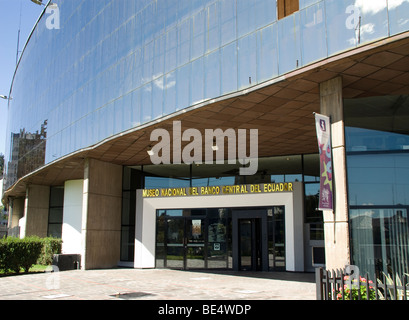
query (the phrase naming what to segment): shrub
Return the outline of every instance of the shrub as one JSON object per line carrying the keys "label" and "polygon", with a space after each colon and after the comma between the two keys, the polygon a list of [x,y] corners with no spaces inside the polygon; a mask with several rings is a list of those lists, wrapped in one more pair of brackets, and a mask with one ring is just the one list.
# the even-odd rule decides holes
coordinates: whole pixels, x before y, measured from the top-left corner
{"label": "shrub", "polygon": [[0,240],[0,266],[5,272],[12,271],[19,273],[22,267],[26,273],[34,263],[35,264],[40,254],[43,245],[41,239],[37,237],[30,237],[22,239],[8,237],[8,238]]}
{"label": "shrub", "polygon": [[37,261],[37,264],[46,265],[51,265],[52,263],[54,253],[55,254],[59,254],[61,253],[62,245],[62,240],[57,238],[49,237],[41,239],[43,243],[41,254]]}
{"label": "shrub", "polygon": [[[385,283],[383,284],[381,280],[377,278],[378,285],[384,285],[386,289],[382,291],[378,290],[379,295],[381,300],[388,300],[386,299],[395,300],[406,300],[409,295],[409,284],[405,280],[403,283],[398,273],[393,277],[392,275],[382,272]],[[409,276],[409,274],[403,273],[402,279],[407,280],[404,278]],[[396,288],[399,287],[400,289]]]}
{"label": "shrub", "polygon": [[0,247],[0,268],[6,272],[12,271],[19,272],[21,265],[18,261],[21,259],[20,254],[19,244],[19,239],[11,238],[5,238],[1,240]]}
{"label": "shrub", "polygon": [[56,254],[61,252],[62,239],[49,238],[29,237],[21,239],[9,237],[0,240],[0,269],[6,273],[12,271],[19,273],[22,267],[26,273],[35,263],[47,265],[52,263],[53,254]]}
{"label": "shrub", "polygon": [[28,272],[32,265],[34,265],[37,261],[41,253],[43,247],[43,243],[41,239],[37,237],[32,237],[34,238],[23,238],[19,247],[19,255],[21,258],[20,262],[25,272]]}
{"label": "shrub", "polygon": [[[359,293],[362,300],[375,300],[376,296],[375,290],[372,285],[373,283],[370,279],[369,281],[365,278],[359,276],[359,282],[356,278],[352,280],[352,286],[345,284],[343,289],[344,293],[344,300],[351,300],[351,291],[352,293],[352,300],[359,300]],[[342,300],[342,289],[338,291],[336,296],[337,300]],[[368,282],[369,286],[369,292],[367,292],[366,285],[362,284]],[[345,276],[343,281],[349,281],[349,276]]]}
{"label": "shrub", "polygon": [[7,245],[5,242],[5,238],[1,239],[0,240],[0,270],[4,270],[6,272],[10,269],[9,267],[8,250]]}

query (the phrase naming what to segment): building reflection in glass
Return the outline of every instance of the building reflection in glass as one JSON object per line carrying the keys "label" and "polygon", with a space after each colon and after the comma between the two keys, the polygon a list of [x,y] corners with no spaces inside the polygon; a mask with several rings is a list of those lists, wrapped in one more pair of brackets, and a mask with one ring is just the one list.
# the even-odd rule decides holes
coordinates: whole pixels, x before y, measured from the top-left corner
{"label": "building reflection in glass", "polygon": [[40,130],[33,133],[27,132],[24,128],[18,133],[11,133],[11,140],[10,157],[7,166],[8,167],[5,184],[6,188],[8,188],[16,182],[17,180],[35,170],[45,164],[46,139],[47,137],[47,120],[45,120],[41,126]]}

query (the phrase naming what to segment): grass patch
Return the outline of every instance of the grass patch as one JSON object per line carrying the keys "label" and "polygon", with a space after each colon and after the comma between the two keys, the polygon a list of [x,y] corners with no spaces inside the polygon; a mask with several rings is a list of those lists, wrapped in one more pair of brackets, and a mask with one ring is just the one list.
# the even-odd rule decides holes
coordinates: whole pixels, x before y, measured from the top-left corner
{"label": "grass patch", "polygon": [[35,265],[34,265],[30,268],[29,272],[31,273],[32,272],[45,272],[46,270],[49,266],[45,265],[41,265],[37,264]]}
{"label": "grass patch", "polygon": [[23,268],[21,268],[19,273],[13,272],[8,272],[6,273],[2,270],[0,270],[0,277],[10,276],[17,275],[27,274],[40,273],[47,271],[45,270],[50,266],[45,265],[35,264],[30,268],[28,273],[25,273]]}

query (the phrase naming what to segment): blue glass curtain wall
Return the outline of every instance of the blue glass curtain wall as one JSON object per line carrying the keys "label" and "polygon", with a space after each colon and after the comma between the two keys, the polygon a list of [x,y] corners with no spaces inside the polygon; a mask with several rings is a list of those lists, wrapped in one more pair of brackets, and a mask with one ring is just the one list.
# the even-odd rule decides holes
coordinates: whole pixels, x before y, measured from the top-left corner
{"label": "blue glass curtain wall", "polygon": [[409,12],[409,1],[300,0],[300,11],[278,21],[275,0],[94,0],[54,0],[58,7],[59,29],[48,29],[46,23],[51,14],[44,12],[26,45],[13,80],[10,100],[6,154],[7,175],[6,188],[34,168],[28,168],[18,171],[19,161],[26,161],[30,151],[19,147],[16,141],[27,140],[27,134],[35,134],[46,128],[46,135],[40,136],[42,150],[33,162],[35,168],[78,150],[95,144],[111,136],[202,102],[256,85],[313,62],[369,42],[409,30],[406,17]]}
{"label": "blue glass curtain wall", "polygon": [[345,111],[346,135],[348,182],[349,211],[352,263],[359,266],[361,274],[368,272],[372,275],[375,271],[381,277],[382,273],[401,276],[409,271],[409,224],[408,220],[409,198],[409,129],[407,125],[409,120],[409,96],[389,96],[349,100],[345,101],[344,107]]}

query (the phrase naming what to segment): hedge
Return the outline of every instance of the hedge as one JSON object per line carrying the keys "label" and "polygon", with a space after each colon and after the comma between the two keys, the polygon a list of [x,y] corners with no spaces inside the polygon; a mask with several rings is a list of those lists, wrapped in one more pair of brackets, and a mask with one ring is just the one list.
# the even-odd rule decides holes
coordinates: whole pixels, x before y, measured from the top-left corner
{"label": "hedge", "polygon": [[62,241],[59,239],[49,238],[29,237],[22,239],[8,237],[0,240],[0,270],[2,270],[6,273],[12,271],[19,273],[22,267],[27,273],[33,264],[51,264],[53,253],[61,253],[61,245]]}
{"label": "hedge", "polygon": [[56,254],[60,254],[62,249],[62,241],[63,240],[55,238],[50,237],[41,239],[43,243],[41,254],[37,261],[37,264],[46,265],[51,265],[53,260],[53,255]]}

